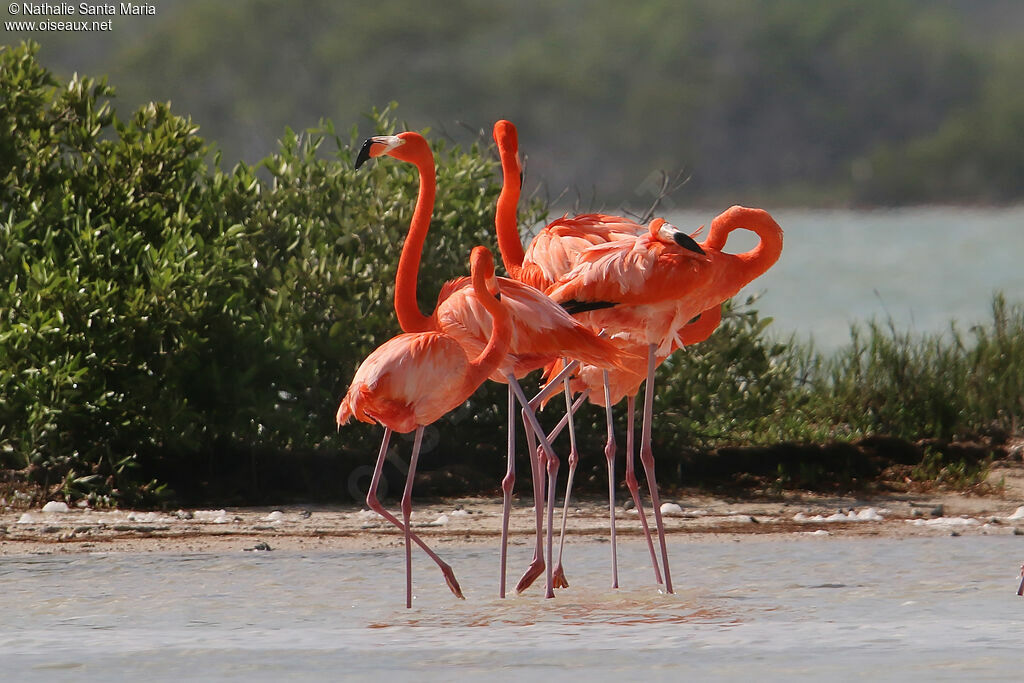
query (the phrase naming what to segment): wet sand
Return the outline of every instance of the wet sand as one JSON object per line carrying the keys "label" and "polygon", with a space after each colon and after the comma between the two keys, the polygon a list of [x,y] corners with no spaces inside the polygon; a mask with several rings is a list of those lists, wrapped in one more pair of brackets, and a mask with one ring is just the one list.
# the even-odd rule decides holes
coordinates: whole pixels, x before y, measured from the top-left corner
{"label": "wet sand", "polygon": [[[155,512],[76,509],[47,511],[7,509],[0,513],[0,555],[45,553],[140,552],[222,552],[256,550],[370,549],[401,546],[403,534],[376,514],[355,506],[298,506]],[[1024,462],[996,461],[988,478],[996,492],[983,496],[944,492],[887,494],[860,497],[788,492],[772,499],[730,499],[699,494],[668,497],[662,502],[679,506],[666,511],[665,525],[672,542],[769,538],[816,536],[906,537],[945,535],[1006,534],[1024,535],[1024,510],[1014,515],[1024,503]],[[416,532],[433,546],[472,545],[497,545],[500,536],[501,500],[492,498],[462,498],[414,502],[413,524]],[[568,543],[608,541],[608,509],[606,500],[573,500],[568,521]],[[532,544],[535,521],[532,499],[521,494],[515,499],[511,521],[511,543],[519,545]],[[643,533],[636,511],[623,509],[621,496],[616,513],[619,538],[637,538]],[[385,501],[389,509],[398,514],[398,501]],[[560,502],[556,509],[556,536],[561,512]],[[647,508],[647,517],[653,526],[653,513]]]}

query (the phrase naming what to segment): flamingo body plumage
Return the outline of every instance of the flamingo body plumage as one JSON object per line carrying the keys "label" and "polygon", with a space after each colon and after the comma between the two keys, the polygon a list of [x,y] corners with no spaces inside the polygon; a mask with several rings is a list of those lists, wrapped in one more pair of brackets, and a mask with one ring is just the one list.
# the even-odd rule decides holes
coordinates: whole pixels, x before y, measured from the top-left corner
{"label": "flamingo body plumage", "polygon": [[464,379],[469,373],[469,359],[464,348],[450,335],[438,332],[403,333],[389,340],[375,350],[359,367],[348,391],[338,410],[337,423],[343,426],[351,416],[364,422],[377,422],[399,433],[409,433],[419,426],[432,423],[468,399],[479,383],[466,385]]}

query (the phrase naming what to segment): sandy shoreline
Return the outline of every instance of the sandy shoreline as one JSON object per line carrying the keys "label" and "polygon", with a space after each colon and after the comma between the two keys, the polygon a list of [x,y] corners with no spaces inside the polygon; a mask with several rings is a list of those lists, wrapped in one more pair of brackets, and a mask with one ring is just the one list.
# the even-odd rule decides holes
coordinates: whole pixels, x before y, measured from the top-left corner
{"label": "sandy shoreline", "polygon": [[[226,552],[268,548],[273,550],[368,549],[400,546],[402,539],[400,532],[373,513],[355,506],[243,508],[219,510],[181,510],[172,512],[104,511],[72,509],[66,511],[10,510],[0,511],[0,555],[111,552]],[[989,481],[1004,484],[997,495],[973,496],[954,493],[892,494],[859,498],[803,493],[770,500],[735,500],[699,495],[685,495],[665,500],[680,507],[665,516],[666,529],[674,542],[818,536],[839,537],[905,537],[1024,533],[1024,474],[1024,463],[1000,461],[993,466]],[[501,516],[501,500],[488,498],[461,498],[415,502],[413,521],[418,534],[437,547],[457,545],[498,545]],[[608,503],[600,500],[580,500],[570,507],[569,542],[608,541]],[[535,520],[530,498],[518,497],[511,520],[511,543],[531,544]],[[620,538],[639,538],[642,532],[637,514],[620,507],[615,511]],[[389,509],[397,512],[397,502],[388,501]]]}

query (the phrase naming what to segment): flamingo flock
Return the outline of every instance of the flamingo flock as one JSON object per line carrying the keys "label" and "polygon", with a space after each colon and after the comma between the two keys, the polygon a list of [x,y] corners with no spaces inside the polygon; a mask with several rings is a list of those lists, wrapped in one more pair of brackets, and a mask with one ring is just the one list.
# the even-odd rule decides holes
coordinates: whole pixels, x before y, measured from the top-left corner
{"label": "flamingo flock", "polygon": [[[607,439],[605,450],[608,477],[612,588],[618,588],[615,512],[616,450],[611,408],[626,397],[627,421],[625,478],[646,538],[656,583],[672,594],[673,588],[651,441],[654,372],[674,351],[707,339],[721,321],[721,305],[778,261],[782,246],[783,231],[765,210],[734,206],[715,218],[704,243],[658,217],[645,226],[626,218],[601,214],[566,215],[545,226],[524,249],[517,220],[522,176],[515,125],[502,120],[492,130],[502,166],[503,184],[495,210],[495,230],[507,277],[496,276],[492,254],[483,245],[470,253],[470,275],[444,284],[432,315],[423,315],[415,298],[420,264],[437,193],[434,157],[424,136],[414,132],[368,138],[357,156],[356,168],[370,159],[387,156],[416,166],[420,191],[399,260],[393,304],[402,333],[374,350],[359,367],[335,416],[339,427],[352,418],[382,425],[384,433],[366,504],[405,534],[407,608],[412,606],[411,544],[416,543],[437,565],[454,596],[464,598],[454,572],[411,528],[412,488],[424,427],[462,404],[488,379],[508,385],[507,470],[502,482],[503,500],[498,596],[506,597],[508,528],[514,482],[517,414],[522,417],[530,459],[536,515],[535,556],[515,588],[521,593],[544,573],[546,598],[554,597],[554,589],[569,586],[561,563],[568,503],[578,458],[572,412],[585,400],[606,409]],[[377,490],[391,434],[416,431],[398,519],[378,501]],[[570,450],[558,555],[554,555],[554,504],[560,459],[550,444],[563,425],[569,428]],[[640,457],[649,489],[657,536],[657,550],[644,511],[634,464],[634,412],[641,384],[644,388]],[[537,422],[536,408],[559,391],[565,394],[566,415],[550,435]],[[722,252],[730,233],[741,228],[759,236],[757,247],[740,255]],[[540,369],[545,384],[536,398],[528,399],[518,380]]]}

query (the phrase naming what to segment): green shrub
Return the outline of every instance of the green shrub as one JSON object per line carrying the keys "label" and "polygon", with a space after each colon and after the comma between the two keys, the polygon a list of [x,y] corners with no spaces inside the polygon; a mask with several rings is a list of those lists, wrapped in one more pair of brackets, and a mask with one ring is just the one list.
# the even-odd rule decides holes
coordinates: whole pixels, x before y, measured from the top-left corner
{"label": "green shrub", "polygon": [[655,414],[661,417],[655,422],[658,439],[675,447],[705,447],[723,443],[766,443],[781,437],[779,420],[792,413],[787,403],[793,399],[792,392],[800,366],[798,350],[789,343],[771,341],[764,335],[772,319],[761,318],[753,307],[756,297],[750,297],[741,305],[726,301],[721,327],[706,341],[678,352],[665,361],[656,380]]}
{"label": "green shrub", "polygon": [[1008,305],[1001,294],[993,299],[991,324],[970,328],[971,341],[954,326],[947,335],[916,336],[874,323],[869,325],[866,336],[858,329],[852,330],[852,343],[823,364],[823,371],[816,382],[816,419],[849,426],[850,431],[861,434],[885,433],[913,439],[926,437],[948,439],[997,430],[1008,433],[1017,429],[1024,412],[1024,307]]}
{"label": "green shrub", "polygon": [[[64,87],[35,60],[35,46],[25,45],[0,52],[0,283],[0,463],[50,492],[62,487],[66,496],[112,496],[114,501],[151,502],[164,484],[194,497],[240,496],[251,500],[284,484],[257,464],[288,457],[301,470],[306,455],[343,461],[338,471],[370,453],[368,429],[351,428],[338,438],[332,413],[355,368],[369,350],[398,331],[392,308],[392,284],[397,256],[417,192],[416,170],[402,163],[373,164],[357,173],[351,166],[361,140],[354,128],[344,141],[327,122],[306,134],[285,133],[279,152],[254,167],[240,164],[224,172],[190,121],[172,113],[168,105],[150,103],[123,122],[110,105],[111,90],[105,83],[77,77]],[[422,279],[423,309],[429,311],[443,280],[464,273],[472,244],[492,244],[496,162],[476,144],[466,153],[442,143],[437,146],[440,192]],[[396,128],[387,111],[373,114],[371,125],[380,133]],[[292,473],[302,481],[318,481],[317,471]]]}

